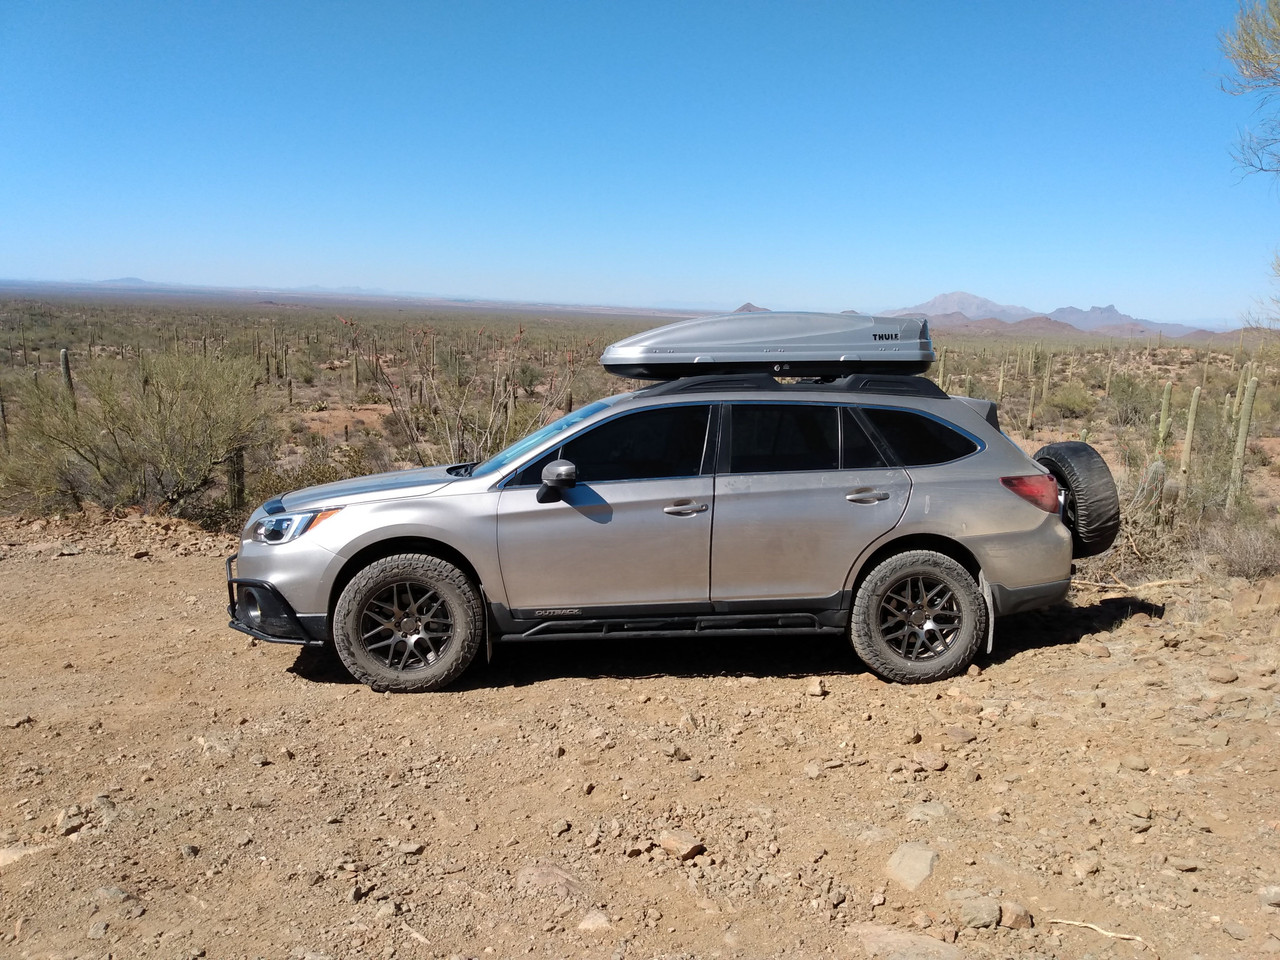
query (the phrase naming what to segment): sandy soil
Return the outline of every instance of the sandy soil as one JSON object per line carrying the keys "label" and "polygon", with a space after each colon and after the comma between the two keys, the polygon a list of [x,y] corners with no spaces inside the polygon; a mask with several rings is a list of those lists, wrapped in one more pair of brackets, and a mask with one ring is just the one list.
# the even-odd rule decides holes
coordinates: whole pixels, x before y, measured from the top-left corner
{"label": "sandy soil", "polygon": [[1280,952],[1280,776],[1277,757],[1280,582],[1172,582],[1110,593],[1083,585],[1067,607],[1001,622],[993,652],[967,677],[923,687],[889,686],[864,671],[843,642],[743,642],[518,645],[500,648],[450,692],[420,696],[374,695],[321,653],[254,643],[226,627],[223,562],[235,543],[171,521],[93,517],[0,521],[0,956],[17,958],[546,957],[1254,958]]}

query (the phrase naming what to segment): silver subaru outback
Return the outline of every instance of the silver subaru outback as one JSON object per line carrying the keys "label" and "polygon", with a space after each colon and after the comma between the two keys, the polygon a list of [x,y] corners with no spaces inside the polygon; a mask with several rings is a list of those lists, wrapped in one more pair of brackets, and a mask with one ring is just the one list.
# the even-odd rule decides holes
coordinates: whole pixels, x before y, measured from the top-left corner
{"label": "silver subaru outback", "polygon": [[932,681],[962,672],[991,640],[994,617],[1061,602],[1069,589],[1073,559],[1108,550],[1120,526],[1116,489],[1103,458],[1083,442],[1054,443],[1029,458],[1000,431],[995,403],[948,395],[920,374],[934,358],[926,323],[918,319],[767,313],[689,320],[625,339],[607,349],[601,361],[612,372],[659,382],[576,409],[485,461],[376,475],[299,490],[264,503],[250,518],[227,569],[231,627],[266,641],[332,646],[353,676],[380,691],[439,690],[460,676],[486,641],[577,638],[847,634],[864,664],[887,680]]}

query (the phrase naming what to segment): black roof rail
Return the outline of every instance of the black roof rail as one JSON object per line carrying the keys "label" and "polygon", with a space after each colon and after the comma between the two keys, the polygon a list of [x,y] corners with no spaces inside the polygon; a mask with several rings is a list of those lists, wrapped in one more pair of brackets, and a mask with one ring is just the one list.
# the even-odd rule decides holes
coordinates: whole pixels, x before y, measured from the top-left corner
{"label": "black roof rail", "polygon": [[646,396],[657,396],[681,393],[692,393],[731,390],[780,390],[784,387],[777,380],[765,373],[752,373],[748,374],[717,374],[686,377],[662,382],[641,390]]}
{"label": "black roof rail", "polygon": [[855,374],[836,382],[833,387],[854,392],[861,392],[906,395],[924,397],[946,398],[948,395],[933,381],[920,376],[873,374]]}
{"label": "black roof rail", "polygon": [[647,396],[657,396],[724,391],[763,391],[776,392],[797,390],[808,391],[822,390],[937,398],[946,398],[947,394],[934,382],[921,376],[884,374],[855,374],[838,379],[832,378],[807,379],[785,385],[766,373],[746,373],[742,374],[716,374],[686,377],[662,382],[643,388],[640,392]]}

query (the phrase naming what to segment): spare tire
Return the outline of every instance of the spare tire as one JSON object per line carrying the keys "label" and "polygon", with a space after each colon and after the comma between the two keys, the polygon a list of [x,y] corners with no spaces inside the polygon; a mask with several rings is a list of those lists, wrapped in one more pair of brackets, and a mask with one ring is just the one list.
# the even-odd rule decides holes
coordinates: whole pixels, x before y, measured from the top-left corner
{"label": "spare tire", "polygon": [[1073,559],[1098,555],[1110,548],[1119,532],[1120,518],[1118,492],[1110,470],[1100,454],[1089,444],[1079,441],[1065,441],[1048,444],[1035,453],[1033,459],[1048,469],[1063,490],[1063,521],[1071,532],[1073,544]]}

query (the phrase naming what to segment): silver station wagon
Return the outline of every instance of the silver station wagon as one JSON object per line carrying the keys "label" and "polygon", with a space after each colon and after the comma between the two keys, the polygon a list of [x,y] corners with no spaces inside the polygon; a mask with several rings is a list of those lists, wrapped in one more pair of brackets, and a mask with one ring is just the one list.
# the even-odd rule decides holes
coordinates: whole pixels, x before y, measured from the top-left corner
{"label": "silver station wagon", "polygon": [[601,360],[610,372],[659,382],[576,409],[483,462],[387,473],[295,491],[261,505],[247,523],[238,555],[227,562],[231,627],[266,641],[333,646],[351,675],[380,691],[435,691],[459,677],[485,642],[519,639],[846,634],[863,663],[886,680],[932,681],[962,672],[991,641],[994,617],[1059,603],[1068,591],[1074,558],[1108,550],[1120,526],[1116,489],[1104,460],[1086,443],[1055,443],[1028,457],[1000,431],[995,403],[948,395],[921,374],[934,358],[926,321],[837,314],[757,313],[684,321],[609,346]]}

